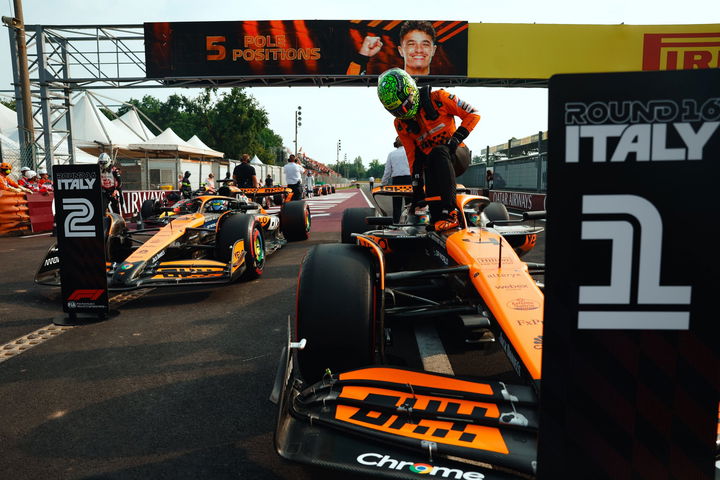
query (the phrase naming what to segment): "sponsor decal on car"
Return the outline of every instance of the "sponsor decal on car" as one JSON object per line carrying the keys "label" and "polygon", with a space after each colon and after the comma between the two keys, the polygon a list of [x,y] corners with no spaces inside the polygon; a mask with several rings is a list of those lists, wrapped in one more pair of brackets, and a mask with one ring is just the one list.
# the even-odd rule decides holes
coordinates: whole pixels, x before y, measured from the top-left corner
{"label": "sponsor decal on car", "polygon": [[360,465],[371,466],[383,469],[399,471],[405,470],[414,473],[426,475],[430,477],[469,480],[481,480],[485,478],[484,474],[474,471],[466,471],[455,468],[446,467],[435,464],[420,463],[395,459],[387,455],[379,453],[370,452],[359,455],[356,460]]}
{"label": "sponsor decal on car", "polygon": [[527,284],[521,283],[523,284],[505,284],[495,285],[494,288],[500,290],[517,290],[529,288]]}
{"label": "sponsor decal on car", "polygon": [[508,302],[507,305],[510,308],[516,310],[535,310],[540,308],[540,303],[531,299],[517,298]]}
{"label": "sponsor decal on car", "polygon": [[56,264],[59,264],[59,260],[60,261],[58,256],[54,256],[56,257],[47,258],[44,262],[43,266],[48,266]]}
{"label": "sponsor decal on car", "polygon": [[406,415],[377,411],[373,405],[393,405],[400,411],[409,411],[441,416],[445,411],[450,415],[456,412],[478,420],[485,418],[498,418],[500,413],[496,404],[460,399],[446,401],[438,397],[379,389],[368,389],[364,387],[348,387],[343,388],[339,397],[368,402],[366,407],[338,405],[335,412],[336,420],[387,434],[424,441],[507,454],[509,450],[499,429],[492,427],[444,418],[440,420],[428,418],[419,419]]}

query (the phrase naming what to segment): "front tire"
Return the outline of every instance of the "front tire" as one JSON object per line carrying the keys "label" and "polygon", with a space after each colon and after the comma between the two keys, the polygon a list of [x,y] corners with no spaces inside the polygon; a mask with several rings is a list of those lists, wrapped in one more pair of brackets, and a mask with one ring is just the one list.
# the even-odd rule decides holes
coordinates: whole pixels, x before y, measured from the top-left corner
{"label": "front tire", "polygon": [[375,285],[375,265],[369,251],[360,246],[337,244],[321,244],[310,249],[301,266],[297,294],[296,339],[306,338],[307,346],[298,352],[298,364],[301,375],[306,382],[313,383],[321,380],[326,370],[337,373],[373,364],[375,359],[376,341],[375,302],[377,293]]}
{"label": "front tire", "polygon": [[375,208],[362,207],[360,208],[349,208],[344,211],[341,222],[341,243],[354,244],[355,240],[352,236],[353,233],[363,233],[372,229],[366,222],[367,217],[375,215]]}
{"label": "front tire", "polygon": [[233,246],[237,240],[243,240],[245,255],[245,271],[239,276],[240,280],[251,280],[259,277],[264,272],[265,257],[264,240],[261,228],[252,215],[237,214],[232,216],[222,223],[216,237],[215,258],[219,261],[229,263],[231,259]]}
{"label": "front tire", "polygon": [[280,211],[280,227],[283,234],[288,241],[300,241],[308,239],[311,226],[311,216],[309,207],[305,201],[296,201],[283,204]]}

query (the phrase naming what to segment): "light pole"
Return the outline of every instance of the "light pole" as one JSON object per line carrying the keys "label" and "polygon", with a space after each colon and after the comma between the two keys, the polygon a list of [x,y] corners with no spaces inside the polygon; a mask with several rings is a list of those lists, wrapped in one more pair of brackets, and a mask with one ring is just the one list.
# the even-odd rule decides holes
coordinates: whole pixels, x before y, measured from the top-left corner
{"label": "light pole", "polygon": [[294,153],[296,157],[298,152],[297,139],[298,127],[302,126],[301,119],[301,106],[298,106],[296,111],[295,112],[295,128],[294,149]]}
{"label": "light pole", "polygon": [[336,164],[341,175],[342,175],[342,170],[339,161],[339,155],[341,148],[341,141],[340,138],[337,142],[336,149]]}

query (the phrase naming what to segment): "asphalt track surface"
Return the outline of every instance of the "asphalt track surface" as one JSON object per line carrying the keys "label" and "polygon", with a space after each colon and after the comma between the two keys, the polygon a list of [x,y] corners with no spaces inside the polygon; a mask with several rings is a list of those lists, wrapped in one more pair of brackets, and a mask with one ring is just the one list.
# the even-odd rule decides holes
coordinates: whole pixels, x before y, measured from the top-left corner
{"label": "asphalt track surface", "polygon": [[[336,479],[340,473],[286,462],[274,452],[273,442],[276,408],[269,400],[281,347],[285,344],[288,318],[294,313],[296,279],[302,257],[312,245],[339,241],[339,219],[344,208],[368,205],[357,190],[339,190],[336,194],[312,199],[313,230],[309,241],[289,244],[268,258],[263,276],[259,280],[206,289],[157,289],[136,298],[110,305],[118,313],[106,321],[66,329],[50,328],[54,319],[62,318],[58,289],[33,285],[33,275],[53,240],[52,236],[0,238],[0,260],[3,266],[0,282],[0,469],[2,479]],[[488,374],[509,374],[510,366],[494,348],[468,353],[451,327],[441,334],[453,368],[457,374],[472,374],[481,363]],[[411,336],[399,331],[394,352],[407,357],[408,366],[421,364]],[[541,237],[538,250],[527,261],[542,261],[544,241]],[[347,480],[366,478],[342,473]]]}

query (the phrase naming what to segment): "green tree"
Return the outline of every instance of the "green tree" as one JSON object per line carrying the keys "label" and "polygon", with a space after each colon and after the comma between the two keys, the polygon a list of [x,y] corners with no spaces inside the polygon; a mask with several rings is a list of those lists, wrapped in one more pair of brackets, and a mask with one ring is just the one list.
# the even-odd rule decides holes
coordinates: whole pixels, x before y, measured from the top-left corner
{"label": "green tree", "polygon": [[[277,147],[282,147],[282,139],[270,129],[267,113],[257,102],[255,98],[245,93],[244,88],[233,88],[219,94],[217,89],[205,89],[196,98],[189,98],[183,95],[173,94],[164,102],[152,96],[145,96],[140,100],[131,99],[128,103],[135,106],[163,130],[169,127],[182,138],[187,139],[195,134],[210,147],[224,152],[227,158],[238,158],[244,153],[257,156],[265,163],[271,164],[275,163]],[[119,109],[118,116],[127,112],[131,107],[126,105]]]}
{"label": "green tree", "polygon": [[383,175],[384,171],[384,164],[380,164],[379,159],[373,159],[370,163],[366,173],[368,177],[372,176],[379,182]]}

